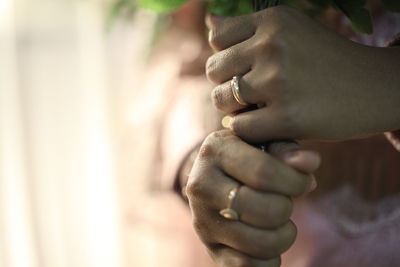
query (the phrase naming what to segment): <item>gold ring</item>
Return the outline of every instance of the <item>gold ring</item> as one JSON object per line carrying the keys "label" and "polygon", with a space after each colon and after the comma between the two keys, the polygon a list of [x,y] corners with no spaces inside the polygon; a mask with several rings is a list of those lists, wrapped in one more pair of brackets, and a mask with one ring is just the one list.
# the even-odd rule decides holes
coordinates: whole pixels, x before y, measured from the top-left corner
{"label": "gold ring", "polygon": [[245,102],[240,95],[240,88],[239,84],[240,76],[234,76],[231,81],[231,87],[232,93],[236,101],[240,104],[246,106],[249,104]]}
{"label": "gold ring", "polygon": [[238,212],[233,209],[232,210],[232,206],[233,202],[237,195],[240,187],[240,185],[238,185],[229,192],[228,197],[228,204],[227,208],[220,210],[219,214],[225,218],[231,220],[239,220],[239,216]]}

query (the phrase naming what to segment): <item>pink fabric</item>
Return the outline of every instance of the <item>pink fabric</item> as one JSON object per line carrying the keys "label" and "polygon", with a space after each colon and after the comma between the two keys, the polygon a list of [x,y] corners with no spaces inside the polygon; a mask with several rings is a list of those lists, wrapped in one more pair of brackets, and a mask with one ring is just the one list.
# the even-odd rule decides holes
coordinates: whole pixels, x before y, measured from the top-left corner
{"label": "pink fabric", "polygon": [[[296,241],[292,248],[283,256],[283,267],[337,267],[341,266],[362,267],[395,267],[400,266],[400,255],[399,251],[400,243],[400,215],[398,210],[386,213],[392,219],[376,223],[376,222],[359,223],[355,221],[346,223],[354,226],[347,229],[348,225],[343,228],[336,223],[336,219],[332,217],[337,216],[332,206],[331,200],[338,199],[336,194],[342,195],[340,191],[319,200],[324,204],[320,205],[310,205],[310,203],[299,203],[296,208],[293,218],[298,228],[298,236]],[[372,207],[366,207],[362,200],[353,195],[341,200],[341,202],[347,201],[347,205],[353,201],[362,206],[362,210],[370,209]],[[400,205],[399,198],[392,200],[392,204]],[[357,204],[354,208],[359,212],[361,208]],[[329,209],[322,212],[321,209]]]}

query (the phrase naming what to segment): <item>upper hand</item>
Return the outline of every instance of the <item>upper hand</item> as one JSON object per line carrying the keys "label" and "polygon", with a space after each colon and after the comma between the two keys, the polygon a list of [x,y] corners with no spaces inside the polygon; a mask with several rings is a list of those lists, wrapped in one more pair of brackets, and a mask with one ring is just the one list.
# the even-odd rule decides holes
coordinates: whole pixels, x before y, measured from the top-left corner
{"label": "upper hand", "polygon": [[380,68],[383,58],[390,60],[381,48],[366,47],[348,40],[329,30],[314,20],[292,8],[281,6],[248,15],[224,19],[210,31],[210,44],[218,52],[208,59],[206,70],[208,78],[218,85],[212,93],[214,103],[220,110],[233,114],[244,108],[233,99],[230,87],[230,81],[234,75],[242,75],[240,82],[241,97],[249,104],[258,104],[260,109],[241,113],[233,117],[231,126],[235,133],[248,142],[263,142],[279,138],[298,139],[312,138],[323,139],[336,139],[363,136],[389,130],[394,122],[386,120],[394,110],[398,110],[399,92],[394,86],[386,90],[381,81],[390,78],[386,68]]}

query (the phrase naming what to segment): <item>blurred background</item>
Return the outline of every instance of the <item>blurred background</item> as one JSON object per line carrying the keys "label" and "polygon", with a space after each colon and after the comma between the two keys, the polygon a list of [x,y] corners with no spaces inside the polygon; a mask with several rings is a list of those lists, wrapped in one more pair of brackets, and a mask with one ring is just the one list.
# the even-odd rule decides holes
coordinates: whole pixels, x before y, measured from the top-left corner
{"label": "blurred background", "polygon": [[156,19],[155,15],[147,12],[139,12],[129,20],[117,21],[109,32],[105,27],[111,2],[103,0],[0,0],[0,267],[90,267],[163,266],[155,256],[158,244],[144,224],[129,216],[131,202],[141,203],[144,189],[142,175],[144,164],[150,156],[146,152],[152,145],[153,139],[137,139],[135,133],[146,131],[148,117],[145,112],[152,104],[145,91],[139,86],[152,38],[152,28]]}

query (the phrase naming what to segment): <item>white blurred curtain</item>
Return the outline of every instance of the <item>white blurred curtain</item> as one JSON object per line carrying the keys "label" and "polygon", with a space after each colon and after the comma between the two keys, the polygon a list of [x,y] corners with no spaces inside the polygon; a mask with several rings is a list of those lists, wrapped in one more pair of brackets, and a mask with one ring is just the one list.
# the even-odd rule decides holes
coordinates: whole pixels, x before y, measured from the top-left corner
{"label": "white blurred curtain", "polygon": [[120,60],[109,60],[105,53],[111,49],[105,39],[104,28],[105,2],[98,0],[0,0],[0,267],[125,267],[124,246],[122,236],[121,209],[119,202],[117,180],[119,174],[116,167],[119,159],[115,149],[114,114],[112,110],[118,99],[112,85],[124,75],[109,77]]}

